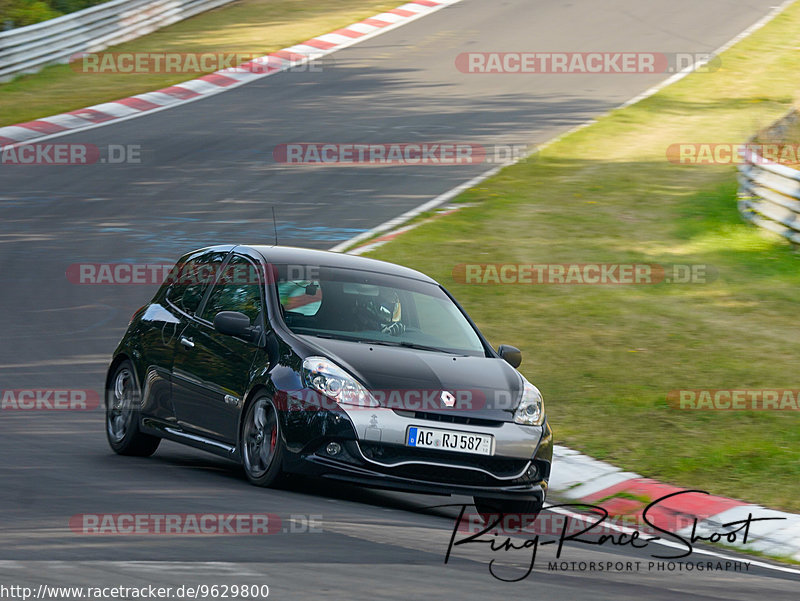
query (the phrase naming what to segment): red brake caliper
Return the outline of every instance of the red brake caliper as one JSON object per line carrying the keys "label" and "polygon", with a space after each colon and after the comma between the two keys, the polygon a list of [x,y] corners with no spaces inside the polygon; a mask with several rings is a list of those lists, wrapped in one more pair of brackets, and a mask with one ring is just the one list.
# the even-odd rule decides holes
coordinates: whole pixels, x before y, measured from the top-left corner
{"label": "red brake caliper", "polygon": [[277,427],[273,427],[271,433],[271,449],[275,450],[277,439]]}

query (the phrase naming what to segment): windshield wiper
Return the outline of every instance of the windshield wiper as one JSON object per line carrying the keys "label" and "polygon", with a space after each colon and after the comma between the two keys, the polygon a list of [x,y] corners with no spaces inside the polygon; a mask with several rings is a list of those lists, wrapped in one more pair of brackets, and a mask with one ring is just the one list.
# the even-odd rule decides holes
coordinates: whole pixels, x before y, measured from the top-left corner
{"label": "windshield wiper", "polygon": [[[363,342],[363,339],[359,337],[343,335],[336,335],[324,333],[320,333],[312,331],[308,331],[310,332],[303,334],[320,338],[336,340],[350,341],[359,342]],[[296,328],[294,329],[310,330],[310,328]]]}
{"label": "windshield wiper", "polygon": [[[321,338],[327,339],[349,341],[358,342],[364,344],[374,344],[388,346],[401,347],[450,354],[459,354],[452,351],[431,346],[424,345],[406,341],[399,341],[372,339],[354,336],[341,335],[337,335],[325,333],[309,332],[309,335]],[[299,330],[310,330],[310,328],[306,328],[298,327]]]}
{"label": "windshield wiper", "polygon": [[450,354],[456,354],[445,349],[404,341],[394,341],[380,340],[364,339],[363,342],[373,344],[402,347],[407,348],[445,353]]}

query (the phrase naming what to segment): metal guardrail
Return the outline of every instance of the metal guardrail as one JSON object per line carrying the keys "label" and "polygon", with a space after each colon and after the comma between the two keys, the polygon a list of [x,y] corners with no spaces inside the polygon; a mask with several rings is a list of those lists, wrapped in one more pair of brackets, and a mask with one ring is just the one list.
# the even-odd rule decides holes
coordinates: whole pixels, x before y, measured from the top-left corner
{"label": "metal guardrail", "polygon": [[234,1],[230,0],[114,0],[106,3],[36,24],[7,31],[0,33],[0,82],[9,80],[18,74],[36,72],[47,64],[68,62],[72,55],[83,52],[97,52],[111,45],[131,40],[197,14]]}
{"label": "metal guardrail", "polygon": [[800,171],[765,159],[752,150],[745,154],[746,163],[738,166],[739,195],[738,208],[743,217],[758,226],[783,236],[795,244],[800,244]]}

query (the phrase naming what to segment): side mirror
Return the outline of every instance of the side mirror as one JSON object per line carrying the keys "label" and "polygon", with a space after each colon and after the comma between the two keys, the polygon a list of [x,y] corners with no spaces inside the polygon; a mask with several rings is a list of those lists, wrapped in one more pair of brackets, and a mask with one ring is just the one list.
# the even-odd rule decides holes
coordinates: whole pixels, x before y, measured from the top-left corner
{"label": "side mirror", "polygon": [[252,341],[256,328],[251,327],[250,319],[242,313],[234,311],[223,311],[216,314],[213,324],[216,331],[226,335],[241,337]]}
{"label": "side mirror", "polygon": [[518,368],[522,361],[521,351],[517,348],[509,345],[500,345],[498,348],[498,352],[501,357],[514,368]]}

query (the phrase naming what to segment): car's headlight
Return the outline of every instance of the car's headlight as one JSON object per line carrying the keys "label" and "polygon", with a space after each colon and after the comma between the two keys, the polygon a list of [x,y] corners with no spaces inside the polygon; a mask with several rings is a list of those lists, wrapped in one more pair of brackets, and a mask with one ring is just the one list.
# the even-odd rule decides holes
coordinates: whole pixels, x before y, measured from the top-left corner
{"label": "car's headlight", "polygon": [[372,407],[379,405],[367,390],[352,376],[333,362],[323,357],[314,356],[304,359],[302,367],[303,379],[306,386],[342,404]]}
{"label": "car's headlight", "polygon": [[514,422],[519,424],[528,425],[541,425],[544,420],[544,408],[542,395],[536,387],[523,378],[524,384],[522,398],[514,414]]}

